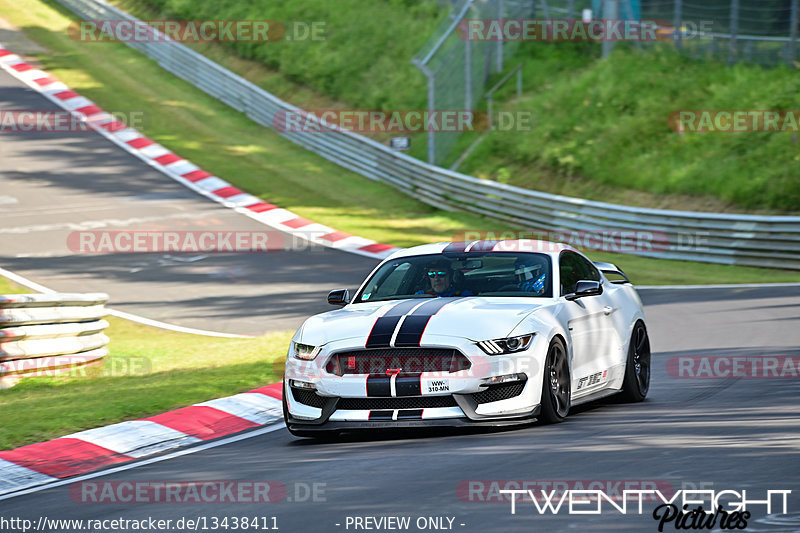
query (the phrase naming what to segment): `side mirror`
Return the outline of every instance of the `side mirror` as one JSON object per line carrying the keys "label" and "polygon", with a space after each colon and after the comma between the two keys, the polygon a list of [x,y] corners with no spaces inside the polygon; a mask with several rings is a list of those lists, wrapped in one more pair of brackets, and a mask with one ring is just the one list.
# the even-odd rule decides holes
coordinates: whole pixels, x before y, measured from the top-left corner
{"label": "side mirror", "polygon": [[577,282],[575,292],[565,296],[566,300],[572,301],[582,297],[599,295],[603,293],[603,289],[601,283],[598,281],[582,280]]}
{"label": "side mirror", "polygon": [[347,305],[350,301],[349,289],[338,289],[331,291],[328,295],[327,300],[329,304],[339,306],[343,306]]}

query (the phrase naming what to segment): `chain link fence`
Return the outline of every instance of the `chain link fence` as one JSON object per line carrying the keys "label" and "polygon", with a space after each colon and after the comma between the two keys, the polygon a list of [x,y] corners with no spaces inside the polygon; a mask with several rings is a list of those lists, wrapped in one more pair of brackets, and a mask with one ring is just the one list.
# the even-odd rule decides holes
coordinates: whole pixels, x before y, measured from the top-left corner
{"label": "chain link fence", "polygon": [[[464,38],[463,23],[470,19],[519,19],[549,16],[546,2],[526,0],[457,0],[450,16],[412,60],[427,78],[428,96],[428,110],[472,110],[483,97],[487,82],[491,74],[502,72],[505,64],[513,55],[521,43],[512,41],[471,41]],[[449,155],[460,134],[459,132],[440,132],[428,131],[427,159],[430,164],[442,164]]]}
{"label": "chain link fence", "polygon": [[[658,22],[659,34],[682,53],[698,59],[726,61],[730,63],[745,61],[770,66],[785,64],[791,67],[798,67],[797,46],[800,10],[800,0],[464,0],[454,0],[452,13],[412,61],[427,78],[427,97],[429,110],[472,110],[480,102],[490,75],[502,72],[520,45],[520,41],[471,41],[463,37],[464,22],[470,19],[580,19],[589,12],[592,19],[607,18],[653,20]],[[427,136],[427,162],[441,166],[450,155],[461,132],[428,131]],[[615,43],[607,41],[601,44],[604,56],[610,53]],[[636,42],[638,46],[651,43]]]}

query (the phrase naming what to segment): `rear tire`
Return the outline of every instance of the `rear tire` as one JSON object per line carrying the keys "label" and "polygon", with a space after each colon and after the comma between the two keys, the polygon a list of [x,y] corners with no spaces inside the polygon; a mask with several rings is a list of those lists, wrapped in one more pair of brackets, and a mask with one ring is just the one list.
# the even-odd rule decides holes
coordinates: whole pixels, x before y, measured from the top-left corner
{"label": "rear tire", "polygon": [[546,424],[558,423],[563,421],[569,413],[571,397],[571,381],[566,347],[561,339],[557,337],[551,341],[545,362],[542,383],[542,391],[540,420]]}
{"label": "rear tire", "polygon": [[649,339],[646,328],[643,321],[639,320],[634,326],[629,346],[624,379],[620,399],[626,402],[640,402],[644,400],[649,390],[651,367],[651,355]]}

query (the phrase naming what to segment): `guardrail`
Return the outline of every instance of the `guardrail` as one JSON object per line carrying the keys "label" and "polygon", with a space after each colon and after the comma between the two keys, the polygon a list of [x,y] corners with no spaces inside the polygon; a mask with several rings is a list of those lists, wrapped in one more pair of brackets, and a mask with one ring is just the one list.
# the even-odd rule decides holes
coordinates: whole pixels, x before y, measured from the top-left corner
{"label": "guardrail", "polygon": [[[538,192],[480,179],[427,164],[359,135],[349,132],[313,133],[282,131],[276,125],[280,126],[281,112],[300,110],[177,42],[167,42],[162,35],[157,42],[125,42],[155,60],[165,69],[290,140],[341,166],[371,179],[387,183],[410,195],[436,207],[477,213],[527,228],[598,232],[617,231],[649,232],[658,237],[651,249],[636,250],[628,252],[645,256],[729,264],[762,266],[800,270],[800,216],[770,216],[708,213],[638,208]],[[139,20],[100,0],[58,0],[85,20]]]}
{"label": "guardrail", "polygon": [[8,388],[27,376],[53,376],[71,372],[100,363],[108,353],[106,346],[110,339],[103,333],[109,324],[102,318],[108,314],[104,306],[109,296],[103,293],[75,294],[56,294],[25,294],[0,296],[0,388]]}

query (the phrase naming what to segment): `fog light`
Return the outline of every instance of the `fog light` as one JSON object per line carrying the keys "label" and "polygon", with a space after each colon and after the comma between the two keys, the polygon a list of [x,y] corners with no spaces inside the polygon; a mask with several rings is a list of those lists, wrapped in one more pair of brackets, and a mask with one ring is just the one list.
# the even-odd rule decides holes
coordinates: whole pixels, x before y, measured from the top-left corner
{"label": "fog light", "polygon": [[309,382],[305,382],[296,380],[290,380],[290,386],[296,388],[313,390],[317,390],[315,384]]}
{"label": "fog light", "polygon": [[487,386],[505,383],[523,381],[527,380],[527,375],[523,373],[516,373],[512,374],[483,378],[481,386]]}

